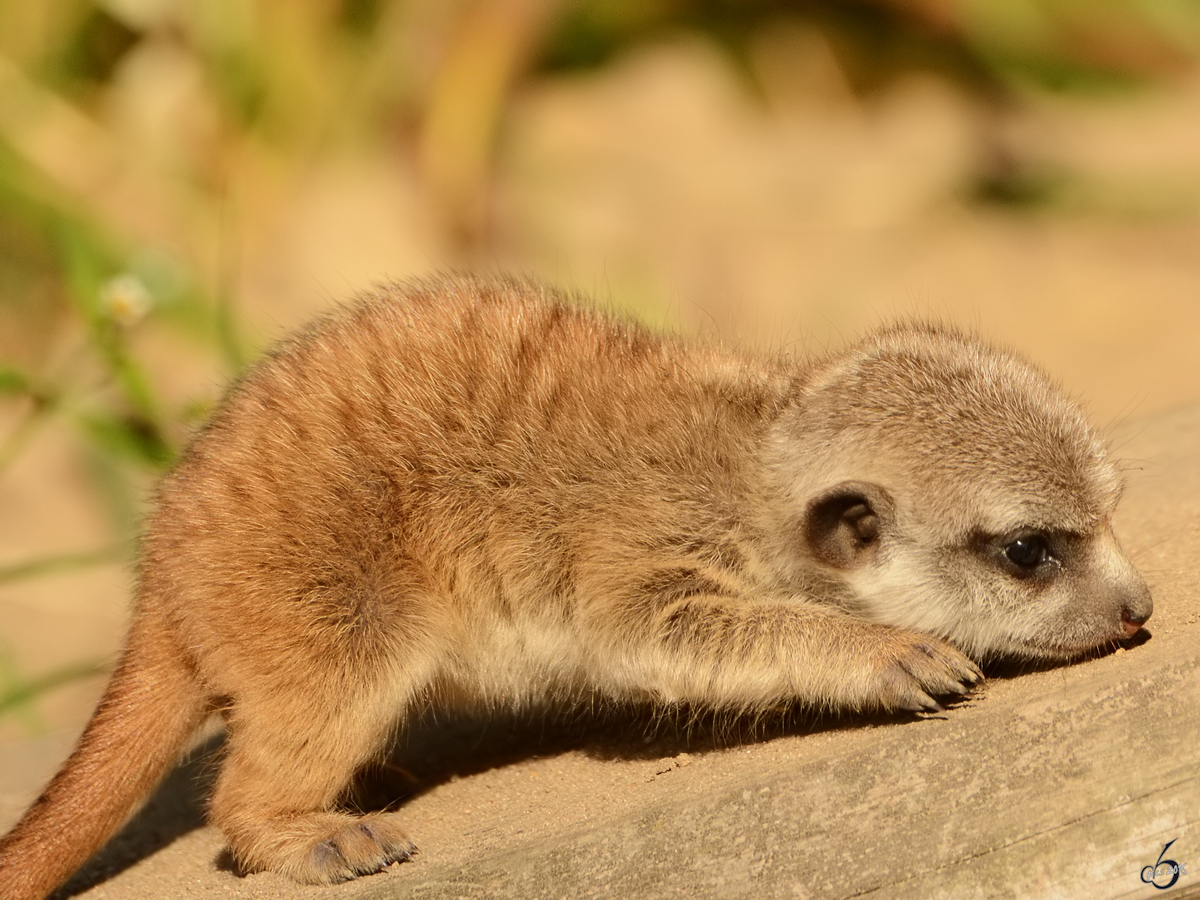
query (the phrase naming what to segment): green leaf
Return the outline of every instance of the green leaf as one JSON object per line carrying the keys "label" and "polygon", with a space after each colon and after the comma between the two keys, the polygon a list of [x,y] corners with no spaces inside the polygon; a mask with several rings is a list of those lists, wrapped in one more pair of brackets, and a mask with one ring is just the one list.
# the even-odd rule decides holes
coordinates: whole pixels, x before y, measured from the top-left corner
{"label": "green leaf", "polygon": [[5,366],[0,366],[0,394],[32,394],[33,390],[27,377],[19,371],[13,368]]}

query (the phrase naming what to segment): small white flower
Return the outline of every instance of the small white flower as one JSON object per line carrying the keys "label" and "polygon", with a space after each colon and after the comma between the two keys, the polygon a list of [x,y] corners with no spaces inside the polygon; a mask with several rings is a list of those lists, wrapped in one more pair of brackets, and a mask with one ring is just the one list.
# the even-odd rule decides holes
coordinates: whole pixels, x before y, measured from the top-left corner
{"label": "small white flower", "polygon": [[103,285],[100,291],[100,302],[107,316],[117,324],[124,327],[131,327],[141,321],[150,310],[153,304],[153,298],[141,279],[133,274],[126,273],[112,278]]}

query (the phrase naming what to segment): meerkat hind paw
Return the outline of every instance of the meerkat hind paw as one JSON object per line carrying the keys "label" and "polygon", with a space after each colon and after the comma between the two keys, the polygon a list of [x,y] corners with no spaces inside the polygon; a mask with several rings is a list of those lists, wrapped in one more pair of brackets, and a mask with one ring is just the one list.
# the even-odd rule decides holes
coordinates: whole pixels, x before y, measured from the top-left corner
{"label": "meerkat hind paw", "polygon": [[[394,814],[378,813],[359,816],[340,814],[326,814],[332,819],[314,841],[310,839],[290,865],[285,863],[282,867],[287,875],[298,881],[313,884],[330,884],[347,881],[360,876],[381,872],[393,863],[406,861],[416,852],[416,848],[396,822]],[[277,868],[268,864],[265,868]]]}

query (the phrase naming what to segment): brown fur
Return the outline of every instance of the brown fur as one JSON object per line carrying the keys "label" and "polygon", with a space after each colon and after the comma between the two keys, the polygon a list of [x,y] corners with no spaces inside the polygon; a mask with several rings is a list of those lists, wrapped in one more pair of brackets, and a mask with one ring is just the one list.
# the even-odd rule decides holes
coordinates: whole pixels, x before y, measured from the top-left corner
{"label": "brown fur", "polygon": [[[228,752],[210,809],[241,867],[326,883],[377,870],[413,851],[393,812],[354,818],[336,805],[354,771],[378,755],[409,714],[428,704],[560,703],[598,696],[756,713],[790,700],[827,708],[938,709],[934,696],[963,694],[981,675],[969,656],[1018,655],[1063,658],[1123,638],[1150,616],[1150,597],[1107,528],[1120,486],[1104,447],[1074,407],[1036,369],[952,332],[921,325],[887,329],[840,355],[805,363],[746,355],[657,336],[567,303],[552,292],[519,282],[448,279],[381,289],[284,344],[237,385],[161,487],[146,526],[134,623],[121,665],[72,758],[0,847],[0,897],[40,899],[96,850],[168,767],[191,730],[213,708],[226,717]],[[1009,554],[1031,532],[1055,551],[1048,561],[1015,568]]]}

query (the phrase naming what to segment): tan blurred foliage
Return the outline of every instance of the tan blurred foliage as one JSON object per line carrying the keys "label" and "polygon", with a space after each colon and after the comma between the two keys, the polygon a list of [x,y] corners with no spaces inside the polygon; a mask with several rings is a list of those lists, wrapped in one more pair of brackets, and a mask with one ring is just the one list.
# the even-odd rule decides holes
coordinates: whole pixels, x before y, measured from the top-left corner
{"label": "tan blurred foliage", "polygon": [[[107,547],[127,536],[148,483],[248,356],[311,313],[375,281],[455,267],[520,270],[685,329],[717,327],[755,342],[821,349],[892,315],[931,314],[966,323],[1041,360],[1086,399],[1102,423],[1200,397],[1195,348],[1200,327],[1200,15],[1168,1],[766,0],[395,0],[58,0],[0,5],[0,534],[0,682],[109,650],[119,637],[129,577],[117,565],[5,578],[28,560]],[[43,703],[44,722],[68,721],[90,702],[88,682]]]}

